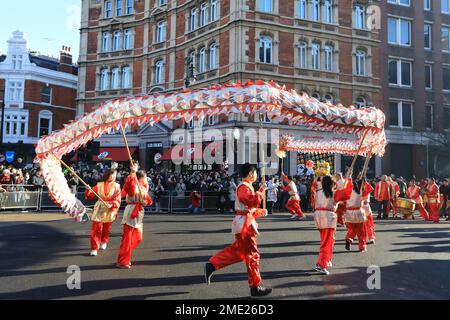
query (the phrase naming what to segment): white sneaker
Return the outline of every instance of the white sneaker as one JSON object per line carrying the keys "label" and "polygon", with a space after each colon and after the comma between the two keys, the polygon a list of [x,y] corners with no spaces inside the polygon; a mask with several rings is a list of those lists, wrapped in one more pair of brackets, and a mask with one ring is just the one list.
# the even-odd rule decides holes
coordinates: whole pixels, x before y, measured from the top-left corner
{"label": "white sneaker", "polygon": [[90,256],[97,256],[98,251],[97,250],[93,250],[90,252]]}
{"label": "white sneaker", "polygon": [[107,247],[107,243],[101,243],[100,246],[100,250],[106,250]]}
{"label": "white sneaker", "polygon": [[333,267],[332,263],[330,260],[327,264],[327,267]]}
{"label": "white sneaker", "polygon": [[291,215],[290,219],[292,220],[296,219],[297,215],[293,214],[294,215]]}
{"label": "white sneaker", "polygon": [[331,273],[325,268],[323,268],[317,265],[316,266],[314,269],[320,273],[325,275],[329,275]]}
{"label": "white sneaker", "polygon": [[371,239],[366,243],[369,244],[375,244],[375,239]]}

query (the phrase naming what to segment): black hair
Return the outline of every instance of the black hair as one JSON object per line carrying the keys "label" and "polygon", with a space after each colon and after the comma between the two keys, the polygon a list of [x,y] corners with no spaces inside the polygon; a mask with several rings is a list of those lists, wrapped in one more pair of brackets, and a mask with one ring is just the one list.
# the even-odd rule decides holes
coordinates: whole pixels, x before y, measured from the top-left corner
{"label": "black hair", "polygon": [[138,179],[140,179],[147,176],[147,173],[143,170],[138,170],[136,173],[137,180]]}
{"label": "black hair", "polygon": [[333,197],[333,192],[334,182],[331,176],[329,175],[325,175],[327,176],[323,176],[321,181],[322,185],[322,189],[326,197],[329,198]]}
{"label": "black hair", "polygon": [[354,182],[353,186],[353,190],[358,194],[360,194],[361,190],[361,188],[363,184],[366,181],[365,178],[361,178],[363,179],[359,179]]}
{"label": "black hair", "polygon": [[252,172],[256,171],[256,166],[252,164],[248,163],[246,163],[242,165],[241,170],[241,174],[243,178],[245,178],[250,174],[248,173]]}
{"label": "black hair", "polygon": [[105,182],[112,176],[110,175],[112,175],[117,172],[117,170],[112,168],[108,170],[104,173],[102,181]]}

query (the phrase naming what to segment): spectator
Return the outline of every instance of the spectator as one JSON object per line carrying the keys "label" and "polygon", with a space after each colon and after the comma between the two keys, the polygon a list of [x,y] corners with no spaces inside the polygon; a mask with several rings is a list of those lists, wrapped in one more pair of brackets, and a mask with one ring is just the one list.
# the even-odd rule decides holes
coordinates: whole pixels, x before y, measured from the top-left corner
{"label": "spectator", "polygon": [[197,191],[195,190],[190,193],[191,203],[191,205],[189,205],[189,209],[192,214],[195,214],[200,213],[200,208],[201,194]]}
{"label": "spectator", "polygon": [[40,169],[39,172],[38,170],[34,176],[33,176],[31,180],[31,184],[37,188],[34,190],[38,191],[42,190],[43,187],[45,182],[43,177],[42,172]]}
{"label": "spectator", "polygon": [[275,181],[275,177],[271,177],[267,183],[267,204],[268,214],[272,214],[274,206],[278,199],[278,190],[279,186]]}

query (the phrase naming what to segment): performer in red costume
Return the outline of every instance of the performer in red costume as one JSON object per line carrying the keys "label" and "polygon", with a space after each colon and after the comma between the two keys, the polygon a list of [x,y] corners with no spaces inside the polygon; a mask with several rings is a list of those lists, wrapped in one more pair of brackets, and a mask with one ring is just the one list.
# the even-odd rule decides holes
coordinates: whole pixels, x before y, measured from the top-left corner
{"label": "performer in red costume", "polygon": [[390,176],[386,178],[389,185],[390,191],[389,193],[390,197],[388,204],[388,216],[390,211],[392,209],[393,214],[393,218],[397,218],[396,202],[398,197],[400,193],[400,189],[398,183],[391,177],[393,176]]}
{"label": "performer in red costume", "polygon": [[423,205],[423,201],[421,196],[420,193],[420,189],[421,189],[416,183],[415,179],[411,179],[409,185],[409,186],[406,192],[406,197],[410,199],[415,201],[416,207],[419,211],[420,214],[425,221],[429,221],[429,215],[427,211]]}
{"label": "performer in red costume", "polygon": [[433,178],[428,178],[428,183],[426,187],[426,194],[428,199],[428,203],[430,212],[430,220],[434,222],[434,223],[438,223],[440,218],[439,211],[440,198],[438,185],[435,183],[435,179]]}
{"label": "performer in red costume", "polygon": [[261,284],[261,278],[259,268],[260,255],[257,246],[257,239],[258,231],[255,219],[267,215],[267,210],[259,208],[265,189],[265,184],[255,193],[253,185],[257,178],[257,172],[255,166],[247,163],[241,167],[243,180],[236,190],[236,194],[235,207],[236,215],[232,224],[232,231],[235,236],[235,242],[220,252],[211,257],[209,261],[205,265],[205,279],[207,284],[210,284],[211,277],[215,271],[239,262],[245,261],[247,267],[248,281],[252,297],[260,297],[269,295],[273,290],[270,288],[264,288]]}
{"label": "performer in red costume", "polygon": [[[341,226],[345,225],[344,218],[345,207],[345,203],[343,202],[341,203],[339,203],[337,209],[336,213],[337,215],[337,224]],[[335,176],[337,188],[337,190],[341,190],[345,187],[347,180],[343,178],[342,173],[337,173]]]}
{"label": "performer in red costume", "polygon": [[284,191],[289,193],[290,197],[286,204],[286,207],[291,214],[291,219],[295,219],[300,220],[304,218],[304,217],[303,213],[300,207],[300,198],[298,194],[297,188],[294,182],[291,177],[286,176],[283,172],[282,175],[284,181],[287,185],[283,185],[282,188]]}
{"label": "performer in red costume", "polygon": [[376,184],[375,189],[374,196],[378,203],[378,214],[377,219],[381,219],[381,214],[383,213],[382,219],[388,219],[389,212],[388,208],[388,204],[391,197],[390,194],[390,187],[388,182],[387,181],[387,176],[383,175],[380,181]]}
{"label": "performer in red costume", "polygon": [[365,224],[367,220],[366,213],[363,207],[363,188],[365,183],[365,179],[355,181],[353,190],[351,193],[350,199],[346,201],[345,214],[345,219],[348,231],[347,231],[345,248],[350,251],[350,246],[353,242],[357,235],[358,239],[359,248],[360,252],[367,252],[366,237],[366,233]]}
{"label": "performer in red costume", "polygon": [[132,252],[139,244],[142,240],[143,234],[143,220],[145,213],[144,207],[152,205],[152,200],[148,193],[149,188],[145,171],[138,171],[138,166],[132,166],[130,175],[127,178],[121,195],[126,196],[127,205],[125,208],[123,218],[122,220],[123,230],[122,240],[117,260],[116,267],[124,269],[129,269],[131,266],[131,256]]}
{"label": "performer in red costume", "polygon": [[337,220],[337,216],[335,213],[340,202],[349,200],[353,189],[353,184],[351,178],[348,181],[346,187],[342,190],[336,190],[336,185],[331,176],[327,175],[321,179],[321,188],[317,190],[315,200],[315,207],[314,218],[316,226],[319,230],[321,238],[321,244],[318,261],[315,270],[323,274],[329,275],[327,268],[332,266],[332,257],[334,242],[334,235],[336,228]]}
{"label": "performer in red costume", "polygon": [[[120,185],[115,182],[117,174],[116,169],[110,169],[104,174],[103,181],[98,183],[92,190],[96,193],[106,202],[107,206],[102,201],[98,200],[94,207],[91,219],[93,222],[90,234],[91,249],[90,256],[96,256],[99,249],[104,250],[106,249],[109,238],[110,231],[112,223],[116,220],[119,207],[120,209],[121,197]],[[86,199],[90,200],[96,197],[94,193],[90,190],[86,190],[85,195]]]}
{"label": "performer in red costume", "polygon": [[320,183],[321,177],[316,177],[318,178],[314,178],[311,184],[310,189],[310,197],[311,207],[313,211],[315,208],[315,199],[316,191],[321,188],[321,184]]}
{"label": "performer in red costume", "polygon": [[375,231],[374,227],[373,216],[370,204],[370,196],[374,189],[371,184],[366,181],[365,181],[363,186],[362,201],[362,207],[365,212],[367,220],[366,219],[365,226],[365,231],[368,239],[367,244],[374,244],[375,242]]}

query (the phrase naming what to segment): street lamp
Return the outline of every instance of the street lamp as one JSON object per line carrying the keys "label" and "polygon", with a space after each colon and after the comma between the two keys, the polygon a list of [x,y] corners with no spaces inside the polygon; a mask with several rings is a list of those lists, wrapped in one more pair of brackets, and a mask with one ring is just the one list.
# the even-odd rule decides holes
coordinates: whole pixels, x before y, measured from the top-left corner
{"label": "street lamp", "polygon": [[241,133],[239,128],[235,127],[233,130],[233,134],[234,150],[234,172],[237,172],[238,165],[237,163],[238,161],[237,157],[238,153],[237,142],[240,138]]}
{"label": "street lamp", "polygon": [[1,115],[0,134],[0,152],[3,152],[3,140],[4,126],[4,122],[5,104],[5,99],[6,85],[6,81],[2,91],[3,95],[2,93],[1,111]]}
{"label": "street lamp", "polygon": [[185,58],[186,72],[185,85],[186,89],[191,83],[191,79],[195,80],[193,82],[197,81],[196,80],[195,73],[194,75],[195,70],[192,56],[189,56]]}

